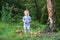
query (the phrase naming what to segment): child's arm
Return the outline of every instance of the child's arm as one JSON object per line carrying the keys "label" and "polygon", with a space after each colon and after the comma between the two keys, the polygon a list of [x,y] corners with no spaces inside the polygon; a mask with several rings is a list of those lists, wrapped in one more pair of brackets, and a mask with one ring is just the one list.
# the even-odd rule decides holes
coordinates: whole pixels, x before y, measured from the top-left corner
{"label": "child's arm", "polygon": [[31,16],[30,19],[29,23],[31,23]]}
{"label": "child's arm", "polygon": [[25,22],[24,16],[23,18],[23,22]]}

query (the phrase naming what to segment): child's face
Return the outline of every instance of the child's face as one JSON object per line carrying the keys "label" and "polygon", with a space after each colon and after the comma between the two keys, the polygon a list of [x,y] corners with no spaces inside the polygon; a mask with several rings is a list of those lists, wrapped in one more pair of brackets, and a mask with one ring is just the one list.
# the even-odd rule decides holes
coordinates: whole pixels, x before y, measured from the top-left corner
{"label": "child's face", "polygon": [[25,16],[29,16],[29,11],[27,10],[25,10],[24,13]]}

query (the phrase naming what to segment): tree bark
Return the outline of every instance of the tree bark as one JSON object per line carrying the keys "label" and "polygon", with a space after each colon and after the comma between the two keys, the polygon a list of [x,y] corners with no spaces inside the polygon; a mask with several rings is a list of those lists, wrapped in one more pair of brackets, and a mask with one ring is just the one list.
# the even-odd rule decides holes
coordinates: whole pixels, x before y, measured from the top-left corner
{"label": "tree bark", "polygon": [[52,4],[54,4],[52,0],[47,0],[47,6],[48,14],[48,18],[49,22],[48,20],[49,24],[48,27],[49,25],[49,31],[54,31],[54,20],[55,22],[54,17],[54,5]]}

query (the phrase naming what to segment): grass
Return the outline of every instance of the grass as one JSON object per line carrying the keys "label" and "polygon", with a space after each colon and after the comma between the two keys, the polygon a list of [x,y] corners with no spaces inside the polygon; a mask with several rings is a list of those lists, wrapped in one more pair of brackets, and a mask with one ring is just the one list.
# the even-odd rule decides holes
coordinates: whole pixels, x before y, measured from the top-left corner
{"label": "grass", "polygon": [[[60,40],[60,32],[56,33],[46,34],[41,34],[43,35],[39,34],[39,36],[31,35],[27,33],[23,33],[22,35],[16,33],[16,30],[23,30],[23,23],[21,22],[18,24],[10,23],[6,23],[0,22],[0,40]],[[35,22],[32,22],[31,25],[31,31],[33,32],[37,32],[39,30],[44,30],[44,29],[46,25],[39,24],[37,21],[35,25]]]}

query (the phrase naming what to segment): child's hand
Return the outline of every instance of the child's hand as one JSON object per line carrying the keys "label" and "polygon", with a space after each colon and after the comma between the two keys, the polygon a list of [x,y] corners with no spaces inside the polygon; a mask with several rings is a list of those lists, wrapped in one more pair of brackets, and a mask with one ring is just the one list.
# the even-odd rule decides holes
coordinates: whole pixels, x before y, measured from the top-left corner
{"label": "child's hand", "polygon": [[31,23],[31,20],[28,22]]}

